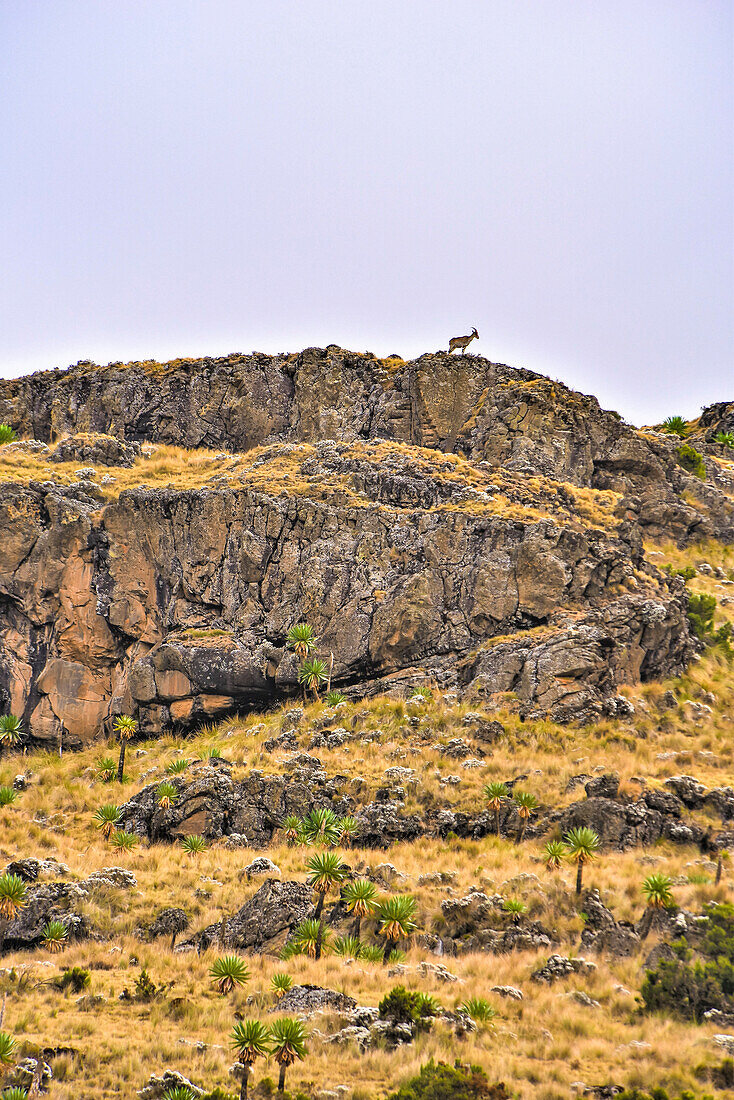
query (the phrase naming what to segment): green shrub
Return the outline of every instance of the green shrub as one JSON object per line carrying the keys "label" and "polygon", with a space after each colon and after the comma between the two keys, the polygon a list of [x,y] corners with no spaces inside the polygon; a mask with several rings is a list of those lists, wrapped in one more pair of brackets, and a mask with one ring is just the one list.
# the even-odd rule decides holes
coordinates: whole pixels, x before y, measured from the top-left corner
{"label": "green shrub", "polygon": [[669,576],[673,577],[677,576],[682,578],[685,583],[692,579],[697,575],[697,570],[692,566],[686,566],[681,569],[674,569],[670,564],[666,564],[665,569]]}
{"label": "green shrub", "polygon": [[688,600],[688,618],[694,632],[699,639],[703,640],[711,636],[713,631],[714,615],[717,601],[715,597],[707,594],[689,595]]}
{"label": "green shrub", "polygon": [[395,1093],[390,1094],[387,1100],[509,1100],[510,1094],[503,1083],[490,1084],[485,1072],[477,1065],[464,1064],[457,1060],[453,1067],[443,1062],[436,1063],[432,1060],[421,1068],[418,1074],[404,1083]]}
{"label": "green shrub", "polygon": [[734,905],[730,904],[709,905],[707,912],[708,924],[706,932],[696,947],[696,959],[684,938],[673,943],[677,958],[662,959],[654,970],[647,971],[641,990],[642,999],[648,1011],[663,1011],[700,1022],[705,1012],[711,1009],[734,1012]]}
{"label": "green shrub", "polygon": [[688,444],[682,444],[676,452],[679,465],[687,471],[702,480],[706,478],[706,470],[705,463],[701,454]]}
{"label": "green shrub", "polygon": [[380,1018],[388,1018],[399,1023],[416,1023],[420,1018],[420,1012],[417,993],[406,990],[404,986],[396,986],[383,998],[378,1007]]}
{"label": "green shrub", "polygon": [[62,991],[70,990],[75,993],[80,993],[89,987],[91,979],[89,970],[78,966],[74,966],[66,970],[60,975],[53,979],[52,983],[54,987]]}
{"label": "green shrub", "polygon": [[714,437],[714,441],[727,447],[734,448],[734,432],[726,431],[718,431]]}
{"label": "green shrub", "polygon": [[3,422],[0,426],[0,446],[15,441],[17,437],[16,432],[8,425]]}

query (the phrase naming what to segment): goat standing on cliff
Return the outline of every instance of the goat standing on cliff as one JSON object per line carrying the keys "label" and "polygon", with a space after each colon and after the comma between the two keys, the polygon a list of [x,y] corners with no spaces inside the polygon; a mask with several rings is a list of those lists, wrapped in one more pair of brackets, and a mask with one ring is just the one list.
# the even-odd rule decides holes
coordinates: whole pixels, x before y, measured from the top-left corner
{"label": "goat standing on cliff", "polygon": [[467,347],[473,339],[478,338],[479,334],[475,327],[473,328],[471,334],[466,336],[461,336],[450,339],[449,344],[448,353],[450,354],[458,348],[465,353]]}

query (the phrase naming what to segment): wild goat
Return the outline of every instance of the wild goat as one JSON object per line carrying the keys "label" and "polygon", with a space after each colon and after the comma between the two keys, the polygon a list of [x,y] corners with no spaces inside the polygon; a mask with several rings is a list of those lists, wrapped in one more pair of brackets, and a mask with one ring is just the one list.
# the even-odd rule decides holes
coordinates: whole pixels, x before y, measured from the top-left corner
{"label": "wild goat", "polygon": [[464,352],[473,339],[478,338],[479,334],[475,327],[472,329],[471,335],[452,338],[450,338],[448,352],[449,354],[458,348]]}

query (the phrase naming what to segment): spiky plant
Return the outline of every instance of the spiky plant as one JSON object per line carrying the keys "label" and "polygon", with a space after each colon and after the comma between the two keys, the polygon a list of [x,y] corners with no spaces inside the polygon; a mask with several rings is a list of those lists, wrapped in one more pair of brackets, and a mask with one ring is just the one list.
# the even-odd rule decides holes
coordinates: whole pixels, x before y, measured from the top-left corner
{"label": "spiky plant", "polygon": [[[310,857],[307,862],[307,878],[316,895],[315,919],[321,924],[321,916],[326,896],[330,891],[339,888],[347,873],[347,869],[338,854],[331,852],[323,852]],[[321,953],[321,944],[320,939],[316,945],[315,958],[319,960]]]}
{"label": "spiky plant", "polygon": [[11,786],[2,785],[0,788],[0,807],[11,805],[17,800],[17,793]]}
{"label": "spiky plant", "polygon": [[218,957],[210,968],[209,972],[211,980],[217,987],[219,993],[224,994],[228,993],[236,986],[243,986],[250,978],[250,972],[244,960],[235,954]]}
{"label": "spiky plant", "polygon": [[349,848],[359,834],[360,828],[356,818],[350,815],[338,818],[338,839],[337,843],[346,848]]}
{"label": "spiky plant", "polygon": [[193,1092],[185,1085],[176,1085],[166,1090],[161,1100],[196,1100]]}
{"label": "spiky plant", "polygon": [[0,1094],[0,1100],[28,1100],[29,1094],[28,1090],[20,1086],[12,1086],[5,1089]]}
{"label": "spiky plant", "polygon": [[210,746],[199,754],[199,759],[203,762],[210,760],[219,759],[223,758],[221,750],[216,746]]}
{"label": "spiky plant", "polygon": [[203,853],[207,848],[207,844],[205,838],[199,835],[185,835],[181,840],[181,847],[184,853],[193,857]]}
{"label": "spiky plant", "polygon": [[298,681],[304,689],[304,695],[307,690],[311,691],[317,700],[319,697],[319,690],[323,684],[327,681],[328,675],[326,663],[321,658],[313,657],[308,657],[302,663],[298,670]]}
{"label": "spiky plant", "polygon": [[317,902],[315,914],[316,919],[320,918],[326,895],[341,884],[346,876],[347,870],[339,855],[333,852],[323,852],[311,856],[307,861],[307,879],[317,896]]}
{"label": "spiky plant", "polygon": [[677,415],[668,417],[662,424],[662,430],[670,434],[673,434],[683,438],[687,435],[688,429],[687,423],[682,416]]}
{"label": "spiky plant", "polygon": [[120,743],[120,751],[117,772],[117,782],[123,782],[124,772],[125,755],[127,743],[131,740],[138,728],[138,723],[131,715],[118,715],[113,722],[113,730]]}
{"label": "spiky plant", "polygon": [[275,1020],[270,1029],[270,1052],[279,1066],[278,1094],[284,1095],[286,1074],[287,1068],[297,1060],[303,1060],[307,1053],[307,1033],[304,1025],[300,1020],[288,1017],[280,1017]]}
{"label": "spiky plant", "polygon": [[642,890],[646,897],[647,904],[650,908],[657,909],[668,908],[673,904],[672,881],[668,875],[663,873],[653,873],[642,882]]}
{"label": "spiky plant", "polygon": [[734,448],[734,432],[720,430],[714,436],[714,441],[729,448]]}
{"label": "spiky plant", "polygon": [[288,974],[284,972],[278,972],[271,977],[270,986],[277,999],[281,999],[292,987],[293,983],[292,977]]}
{"label": "spiky plant", "polygon": [[416,901],[411,895],[392,895],[376,904],[375,912],[379,934],[385,936],[386,940],[383,956],[383,962],[387,964],[391,953],[400,939],[408,937],[416,928],[415,915]]}
{"label": "spiky plant", "polygon": [[21,719],[11,714],[0,716],[0,744],[4,748],[15,748],[21,743],[23,734],[22,722]]}
{"label": "spiky plant", "polygon": [[475,1022],[488,1023],[496,1016],[496,1011],[485,998],[478,997],[465,1000],[458,1006],[460,1011],[470,1016]]}
{"label": "spiky plant", "polygon": [[301,835],[305,843],[326,847],[336,844],[339,838],[339,819],[332,809],[327,807],[313,809],[305,816],[301,824]]}
{"label": "spiky plant", "polygon": [[17,439],[17,435],[14,429],[6,423],[2,423],[0,426],[0,445],[4,445],[13,442]]}
{"label": "spiky plant", "polygon": [[163,781],[158,786],[156,794],[159,806],[163,809],[169,809],[179,797],[177,788],[170,781]]}
{"label": "spiky plant", "polygon": [[42,945],[51,953],[61,953],[67,945],[68,941],[68,928],[64,922],[60,920],[50,920],[44,926],[42,930]]}
{"label": "spiky plant", "polygon": [[286,643],[288,648],[292,649],[299,661],[305,661],[315,649],[318,641],[311,626],[304,622],[300,622],[293,625],[288,631]]}
{"label": "spiky plant", "polygon": [[559,868],[567,854],[567,850],[565,845],[562,840],[554,839],[547,842],[544,848],[544,854],[548,870],[555,870]]}
{"label": "spiky plant", "polygon": [[600,847],[600,840],[598,834],[588,826],[578,826],[570,830],[564,838],[568,851],[568,858],[577,864],[576,894],[580,895],[582,888],[583,867],[585,863],[593,860]]}
{"label": "spiky plant", "polygon": [[96,828],[100,829],[104,838],[108,840],[113,831],[117,829],[121,814],[121,810],[117,805],[111,804],[106,804],[97,808],[94,814],[94,821]]}
{"label": "spiky plant", "polygon": [[325,696],[325,703],[330,707],[334,707],[346,702],[346,697],[340,691],[331,689]]}
{"label": "spiky plant", "polygon": [[494,812],[495,816],[496,835],[500,837],[500,811],[502,799],[509,797],[509,791],[505,783],[501,781],[492,781],[484,785],[483,791],[484,797],[487,802],[489,808]]}
{"label": "spiky plant", "polygon": [[352,935],[336,937],[333,942],[332,949],[334,954],[342,958],[357,959],[362,958],[362,950],[363,946],[358,938]]}
{"label": "spiky plant", "polygon": [[443,1011],[443,1007],[436,996],[420,991],[415,994],[415,1006],[420,1017],[425,1018],[430,1018],[435,1017]]}
{"label": "spiky plant", "polygon": [[19,875],[4,873],[0,878],[0,918],[11,922],[20,910],[27,904],[27,885]]}
{"label": "spiky plant", "polygon": [[11,1035],[4,1031],[0,1030],[0,1069],[4,1070],[14,1064],[16,1055],[16,1041]]}
{"label": "spiky plant", "polygon": [[363,944],[360,957],[362,961],[373,963],[378,963],[382,962],[384,954],[384,949],[378,944]]}
{"label": "spiky plant", "polygon": [[102,757],[96,762],[95,767],[96,775],[97,779],[104,783],[109,783],[115,778],[117,767],[115,760],[110,757]]}
{"label": "spiky plant", "polygon": [[[312,919],[306,919],[298,925],[288,946],[292,946],[293,954],[305,954],[314,959],[319,958],[329,944],[330,936],[330,930],[324,927],[320,920]],[[281,958],[287,957],[282,953]]]}
{"label": "spiky plant", "polygon": [[522,916],[527,910],[527,906],[520,900],[515,898],[506,898],[503,904],[504,911],[509,914],[514,923],[519,923]]}
{"label": "spiky plant", "polygon": [[112,847],[119,851],[131,851],[135,849],[139,842],[139,838],[137,834],[128,832],[120,829],[117,829],[111,833],[110,840]]}
{"label": "spiky plant", "polygon": [[283,831],[286,842],[291,846],[297,844],[301,839],[303,823],[301,819],[295,815],[292,814],[285,817],[281,823],[281,827]]}
{"label": "spiky plant", "polygon": [[373,915],[378,899],[378,892],[376,886],[368,880],[362,878],[345,883],[342,889],[342,900],[345,904],[348,911],[354,914],[355,920],[353,931],[355,937],[359,940],[360,936],[362,919]]}
{"label": "spiky plant", "polygon": [[166,767],[166,774],[173,775],[179,775],[186,771],[189,765],[189,760],[186,758],[180,757],[182,758],[177,758],[169,763]]}
{"label": "spiky plant", "polygon": [[240,1096],[240,1100],[246,1100],[251,1069],[257,1058],[268,1055],[270,1051],[270,1030],[258,1020],[244,1020],[236,1023],[231,1034],[231,1046],[237,1051],[238,1059],[242,1066],[242,1080]]}
{"label": "spiky plant", "polygon": [[532,793],[524,791],[514,791],[513,797],[517,807],[520,821],[520,825],[517,837],[517,844],[522,841],[529,817],[537,809],[538,805],[537,799]]}

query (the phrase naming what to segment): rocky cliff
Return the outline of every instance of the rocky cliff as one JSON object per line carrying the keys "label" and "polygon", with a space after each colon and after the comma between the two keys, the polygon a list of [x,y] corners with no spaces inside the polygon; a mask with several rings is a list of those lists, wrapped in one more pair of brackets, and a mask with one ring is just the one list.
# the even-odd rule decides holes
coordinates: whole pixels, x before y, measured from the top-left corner
{"label": "rocky cliff", "polygon": [[[297,691],[295,660],[284,646],[287,628],[307,618],[333,658],[332,684],[351,694],[368,694],[432,680],[488,698],[503,695],[525,714],[584,719],[613,706],[618,684],[679,673],[693,653],[681,584],[659,573],[643,556],[642,534],[686,540],[701,532],[732,537],[732,467],[709,446],[705,479],[685,472],[670,439],[636,432],[594,401],[538,376],[471,357],[425,356],[411,364],[330,348],[289,356],[232,356],[227,359],[96,368],[90,365],[0,383],[0,418],[37,443],[10,444],[2,458],[0,574],[0,686],[2,708],[23,715],[34,739],[75,745],[93,738],[115,713],[135,711],[149,734],[265,703]],[[139,447],[142,441],[214,448],[204,475],[160,489],[145,484],[153,448]],[[135,487],[120,491],[109,471],[127,469]],[[74,472],[74,459],[97,464]]]}
{"label": "rocky cliff", "polygon": [[384,439],[460,454],[472,460],[622,494],[633,516],[652,536],[682,539],[704,535],[734,540],[734,474],[711,439],[731,415],[731,404],[714,405],[701,419],[700,446],[705,450],[706,479],[694,476],[679,463],[677,439],[632,429],[615,413],[602,410],[595,398],[580,394],[548,378],[469,355],[427,354],[413,361],[354,353],[330,344],[326,349],[310,348],[298,354],[270,356],[258,354],[157,363],[110,364],[106,368],[83,362],[70,370],[39,373],[19,380],[0,380],[0,417],[21,435],[49,442],[77,432],[105,433],[129,441],[148,441],[240,451],[271,442]]}

